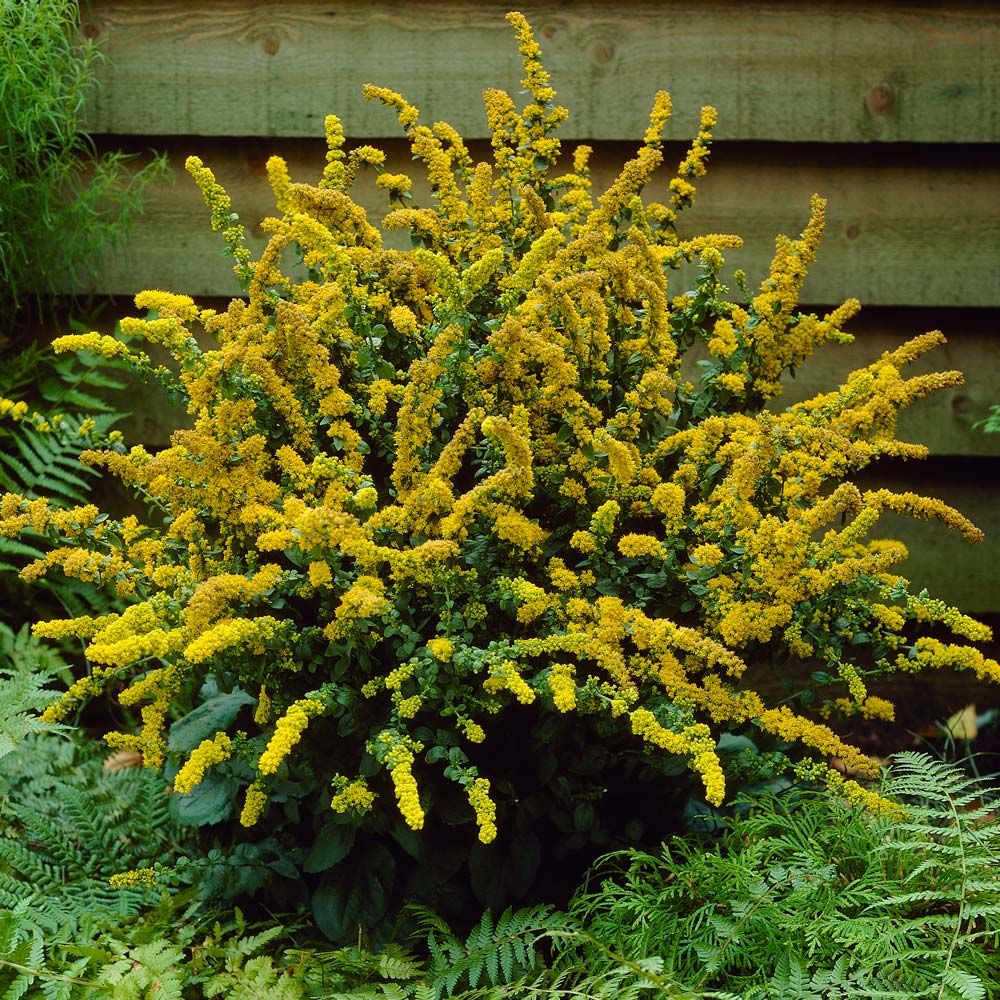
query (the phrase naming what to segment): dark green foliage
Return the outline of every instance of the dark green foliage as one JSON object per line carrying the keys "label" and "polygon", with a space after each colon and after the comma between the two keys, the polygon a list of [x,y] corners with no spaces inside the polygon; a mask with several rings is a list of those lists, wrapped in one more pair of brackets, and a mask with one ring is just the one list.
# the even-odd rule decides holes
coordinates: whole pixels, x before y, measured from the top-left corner
{"label": "dark green foliage", "polygon": [[1000,828],[993,813],[997,796],[953,766],[919,754],[899,754],[884,792],[906,804],[906,819],[874,818],[824,796],[792,795],[762,800],[746,818],[733,821],[720,845],[675,840],[657,857],[637,852],[610,858],[599,888],[579,895],[571,911],[594,938],[626,957],[664,956],[666,973],[693,989],[716,988],[734,991],[747,1000],[770,1000],[777,997],[985,1000],[1000,992],[1000,865]]}
{"label": "dark green foliage", "polygon": [[92,87],[97,48],[78,33],[79,14],[77,0],[0,0],[0,201],[0,331],[9,332],[24,305],[40,304],[54,292],[79,287],[93,272],[104,250],[122,239],[139,207],[145,187],[165,174],[165,160],[159,157],[140,171],[128,167],[129,158],[118,152],[99,154],[81,126],[84,103]]}
{"label": "dark green foliage", "polygon": [[473,990],[481,984],[493,986],[512,982],[528,973],[536,971],[540,965],[537,942],[552,931],[565,929],[568,925],[565,916],[555,914],[550,906],[539,906],[515,911],[507,908],[495,923],[489,910],[463,942],[430,911],[422,908],[417,911],[421,925],[426,932],[430,961],[427,980],[435,998],[454,995],[460,983]]}
{"label": "dark green foliage", "polygon": [[989,412],[987,416],[973,424],[974,429],[981,430],[987,433],[1000,433],[1000,404],[991,404]]}
{"label": "dark green foliage", "polygon": [[111,889],[107,881],[112,874],[146,866],[173,856],[180,831],[170,820],[165,786],[159,776],[139,767],[105,772],[98,757],[75,763],[73,773],[53,782],[48,808],[42,813],[34,804],[18,802],[15,788],[6,787],[5,817],[16,826],[13,834],[0,838],[0,906],[15,910],[20,907],[39,929],[51,934],[74,934],[95,922],[131,919],[160,896],[158,891],[146,888]]}
{"label": "dark green foliage", "polygon": [[79,459],[80,452],[91,445],[89,437],[80,435],[78,429],[81,417],[69,418],[68,426],[44,434],[28,423],[19,424],[16,433],[6,437],[13,447],[10,451],[0,453],[0,487],[6,492],[19,493],[27,497],[49,496],[59,506],[87,503],[86,493],[97,473],[93,470],[81,465]]}

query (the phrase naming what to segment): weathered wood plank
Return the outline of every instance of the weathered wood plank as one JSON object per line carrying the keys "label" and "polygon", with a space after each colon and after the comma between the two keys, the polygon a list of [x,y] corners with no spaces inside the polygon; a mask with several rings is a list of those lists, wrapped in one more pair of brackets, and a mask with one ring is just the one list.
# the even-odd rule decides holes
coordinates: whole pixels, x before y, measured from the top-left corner
{"label": "weathered wood plank", "polygon": [[909,547],[909,559],[897,569],[914,584],[916,590],[926,586],[931,594],[974,614],[1000,611],[1000,583],[997,578],[996,568],[1000,559],[1000,505],[996,502],[1000,483],[1000,463],[996,459],[956,460],[933,460],[909,465],[902,470],[866,476],[862,484],[869,488],[886,487],[902,492],[911,491],[940,498],[960,510],[985,532],[985,540],[977,544],[969,543],[955,532],[937,523],[887,514],[879,522],[876,534],[900,539]]}
{"label": "weathered wood plank", "polygon": [[[767,271],[777,233],[798,234],[807,220],[810,194],[819,192],[829,200],[826,236],[802,295],[805,302],[832,303],[853,295],[870,305],[948,305],[981,307],[1000,306],[1000,148],[981,147],[979,156],[955,166],[945,149],[925,153],[918,164],[897,148],[824,147],[762,144],[719,144],[694,206],[682,221],[683,232],[732,232],[744,236],[745,247],[728,255],[731,268],[742,267],[754,285]],[[182,169],[186,153],[197,151],[230,191],[235,209],[251,227],[273,211],[273,200],[263,167],[269,152],[285,155],[294,179],[315,182],[322,169],[323,143],[310,140],[231,140],[201,138],[171,141],[177,183],[154,189],[125,251],[110,259],[93,287],[104,294],[126,294],[147,286],[166,286],[201,295],[230,295],[239,291],[216,235],[210,231],[199,193]],[[428,204],[431,196],[421,169],[412,163],[405,140],[382,141],[391,171],[414,173],[414,204]],[[635,148],[629,143],[605,143],[598,146],[594,164],[594,189],[603,191]],[[377,222],[387,210],[387,200],[368,172],[360,177],[353,194]],[[255,230],[249,239],[255,253],[263,247],[263,235]],[[408,238],[397,231],[386,242],[402,247]],[[682,147],[669,147],[668,164],[682,156]],[[682,274],[673,287],[681,291],[691,276]],[[484,143],[473,143],[473,155],[485,156]],[[653,195],[666,189],[661,178],[650,189]]]}
{"label": "weathered wood plank", "polygon": [[[694,131],[700,104],[713,103],[720,111],[719,138],[800,141],[1000,142],[1000,21],[994,6],[975,3],[797,2],[634,0],[626,4],[526,0],[520,6],[533,23],[561,101],[573,112],[565,136],[625,140],[641,134],[654,90],[671,89],[676,110],[673,135],[686,136]],[[181,0],[92,0],[84,33],[102,40],[110,61],[99,69],[104,85],[91,103],[88,124],[93,131],[110,133],[299,136],[321,135],[323,115],[337,112],[351,136],[395,135],[391,113],[360,99],[360,84],[374,82],[401,91],[432,120],[446,118],[468,137],[487,135],[479,94],[493,85],[517,94],[521,77],[515,43],[502,16],[511,4],[497,0],[378,0],[371,2],[296,0],[280,3],[233,0],[197,5]]]}

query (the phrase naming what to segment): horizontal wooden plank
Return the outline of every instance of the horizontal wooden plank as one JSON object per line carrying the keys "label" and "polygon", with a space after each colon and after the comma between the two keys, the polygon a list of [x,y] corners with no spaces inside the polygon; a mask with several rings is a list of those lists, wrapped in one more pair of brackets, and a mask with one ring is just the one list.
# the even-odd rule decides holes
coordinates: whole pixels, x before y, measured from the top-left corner
{"label": "horizontal wooden plank", "polygon": [[[807,220],[809,197],[816,191],[828,199],[828,223],[823,245],[802,294],[805,302],[832,303],[854,295],[869,305],[944,305],[983,307],[1000,306],[1000,147],[981,147],[957,166],[945,149],[923,153],[918,163],[900,147],[832,147],[759,144],[719,144],[693,209],[682,220],[683,233],[728,232],[743,236],[745,247],[728,255],[731,268],[742,267],[755,285],[767,271],[777,233],[799,233]],[[210,230],[201,195],[182,169],[186,153],[198,151],[230,192],[235,208],[250,227],[275,210],[263,167],[271,151],[286,156],[294,179],[315,182],[322,169],[324,144],[311,140],[232,140],[204,138],[166,141],[177,176],[175,183],[151,190],[145,217],[139,220],[125,251],[110,258],[93,288],[104,294],[127,294],[143,287],[168,287],[198,295],[230,295],[239,291],[228,262],[220,256],[220,239]],[[390,171],[414,173],[414,204],[429,204],[429,189],[420,166],[412,164],[405,140],[382,141]],[[603,143],[594,157],[594,189],[603,191],[635,148],[629,143]],[[388,209],[386,195],[374,187],[374,174],[363,173],[353,192],[377,223]],[[263,234],[254,229],[249,242],[256,253],[264,246]],[[390,245],[407,246],[407,235],[397,232],[386,240]],[[662,177],[650,187],[651,196],[664,196],[665,185]],[[471,145],[474,156],[486,157],[488,147],[480,141]],[[683,156],[680,146],[669,147],[668,164]],[[681,291],[692,276],[682,274],[673,287]]]}
{"label": "horizontal wooden plank", "polygon": [[973,614],[1000,612],[1000,580],[995,570],[1000,563],[1000,505],[996,502],[1000,483],[1000,462],[996,459],[953,459],[904,464],[885,472],[875,471],[863,477],[860,483],[868,488],[886,487],[900,492],[911,491],[939,498],[960,510],[985,533],[985,540],[976,544],[968,542],[956,532],[934,522],[887,514],[880,519],[876,535],[901,539],[909,548],[909,559],[897,569],[912,582],[916,591],[925,586],[932,595]]}
{"label": "horizontal wooden plank", "polygon": [[[573,112],[563,134],[573,138],[628,139],[642,134],[654,90],[672,90],[676,112],[672,135],[692,135],[701,103],[712,103],[720,110],[719,138],[793,141],[1000,142],[1000,23],[993,5],[974,3],[749,2],[644,0],[619,3],[528,1],[519,5],[532,22],[560,100]],[[98,69],[103,85],[89,106],[88,126],[97,133],[318,136],[326,113],[340,114],[351,136],[396,135],[391,113],[362,101],[359,87],[369,81],[401,91],[433,121],[444,117],[469,137],[487,135],[480,97],[484,88],[498,86],[517,94],[521,76],[516,46],[503,16],[510,4],[496,0],[376,0],[372,2],[222,0],[201,6],[181,0],[91,0],[84,24],[85,35],[101,40],[109,61]]]}

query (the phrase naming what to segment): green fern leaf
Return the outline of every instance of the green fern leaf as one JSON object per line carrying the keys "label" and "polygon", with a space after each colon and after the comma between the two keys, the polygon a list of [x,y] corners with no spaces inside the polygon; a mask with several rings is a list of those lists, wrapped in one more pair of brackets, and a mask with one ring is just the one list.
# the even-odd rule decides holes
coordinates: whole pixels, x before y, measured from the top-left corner
{"label": "green fern leaf", "polygon": [[394,953],[388,949],[378,956],[377,972],[385,979],[400,980],[408,980],[414,978],[420,974],[422,970],[412,957],[404,953]]}
{"label": "green fern leaf", "polygon": [[955,996],[965,1000],[987,1000],[986,990],[981,980],[977,976],[954,969],[947,969],[944,973],[942,979],[943,984],[954,992]]}
{"label": "green fern leaf", "polygon": [[36,980],[36,972],[27,970],[38,970],[44,963],[42,939],[39,935],[35,934],[30,937],[22,939],[0,962],[0,986],[3,990],[0,1000],[21,1000]]}
{"label": "green fern leaf", "polygon": [[231,969],[212,978],[206,986],[206,995],[213,996],[225,992],[226,1000],[299,1000],[303,995],[302,987],[296,979],[274,968],[273,961],[269,955],[249,959],[242,968]]}

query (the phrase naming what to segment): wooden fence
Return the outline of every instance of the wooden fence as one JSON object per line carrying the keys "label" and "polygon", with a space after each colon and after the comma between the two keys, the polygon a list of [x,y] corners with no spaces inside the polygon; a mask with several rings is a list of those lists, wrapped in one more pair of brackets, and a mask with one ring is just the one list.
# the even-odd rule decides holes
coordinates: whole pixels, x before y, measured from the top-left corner
{"label": "wooden fence", "polygon": [[[970,429],[1000,397],[1000,19],[996,5],[880,2],[580,2],[521,2],[537,33],[559,100],[572,110],[562,138],[594,144],[596,184],[608,182],[642,133],[654,91],[670,89],[675,109],[667,160],[680,159],[703,102],[718,107],[719,122],[708,175],[684,224],[686,232],[739,232],[747,246],[729,259],[758,281],[770,259],[775,234],[800,232],[814,191],[829,199],[827,234],[803,296],[816,309],[856,295],[866,305],[850,347],[829,346],[800,372],[782,402],[808,396],[913,334],[939,327],[950,343],[924,366],[964,369],[967,384],[919,403],[902,419],[902,434],[928,443],[934,457],[925,464],[890,468],[871,477],[940,496],[962,508],[987,531],[987,543],[972,547],[936,524],[893,522],[912,549],[910,574],[973,612],[1000,612],[1000,584],[992,570],[1000,564],[1000,441]],[[83,33],[100,40],[109,60],[100,70],[103,85],[88,109],[88,126],[108,148],[167,149],[176,170],[175,183],[156,188],[128,246],[101,273],[95,291],[112,296],[156,286],[213,299],[239,292],[196,189],[181,168],[186,154],[200,154],[226,186],[242,219],[253,226],[273,210],[263,166],[271,152],[286,156],[294,178],[313,181],[323,167],[323,115],[336,112],[351,138],[384,147],[392,171],[413,168],[392,113],[361,98],[361,84],[373,81],[405,93],[429,121],[446,119],[460,129],[480,157],[489,151],[480,94],[489,85],[519,93],[520,61],[500,2],[225,0],[199,5],[183,0],[91,0]],[[144,400],[137,425],[149,444],[163,441],[171,425],[155,402]],[[370,178],[359,183],[360,199],[377,220],[387,208]],[[260,228],[251,228],[253,250],[264,246]],[[429,194],[417,184],[415,201]]]}

